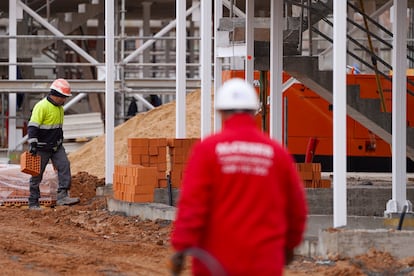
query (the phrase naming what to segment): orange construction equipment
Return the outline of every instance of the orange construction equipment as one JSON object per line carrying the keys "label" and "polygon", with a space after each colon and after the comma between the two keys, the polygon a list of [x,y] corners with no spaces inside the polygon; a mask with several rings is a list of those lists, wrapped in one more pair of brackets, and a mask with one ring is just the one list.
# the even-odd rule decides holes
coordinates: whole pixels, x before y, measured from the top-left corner
{"label": "orange construction equipment", "polygon": [[[333,139],[333,120],[332,105],[314,91],[299,83],[295,83],[284,92],[283,99],[284,104],[283,117],[283,142],[298,162],[306,162],[305,158],[315,160],[314,162],[321,162],[323,171],[332,171]],[[391,171],[391,148],[389,144],[381,139],[359,123],[348,116],[347,121],[347,139],[348,171]],[[347,74],[347,85],[359,85],[361,99],[379,99],[375,75],[359,74]],[[269,127],[269,105],[267,101],[265,105],[261,107],[261,112],[257,116],[257,123],[263,130],[268,131]],[[381,83],[384,93],[384,97],[387,113],[392,111],[391,97],[392,83],[381,77]],[[234,77],[245,78],[245,70],[229,70],[222,73],[223,81]],[[307,152],[310,137],[317,138],[318,154],[311,156]],[[260,93],[261,76],[264,72],[254,71],[254,77],[257,93]],[[414,126],[414,110],[407,109],[407,126]],[[407,107],[414,106],[414,96],[407,95]],[[408,160],[407,167],[408,171],[414,170],[414,162]],[[291,77],[287,73],[283,73],[283,83]],[[414,87],[408,83],[409,90],[414,91]],[[269,86],[266,86],[266,95],[269,96]],[[266,72],[268,81],[271,73]],[[414,80],[413,76],[407,77]],[[261,118],[264,113],[266,118]],[[261,97],[262,100],[269,97]]]}

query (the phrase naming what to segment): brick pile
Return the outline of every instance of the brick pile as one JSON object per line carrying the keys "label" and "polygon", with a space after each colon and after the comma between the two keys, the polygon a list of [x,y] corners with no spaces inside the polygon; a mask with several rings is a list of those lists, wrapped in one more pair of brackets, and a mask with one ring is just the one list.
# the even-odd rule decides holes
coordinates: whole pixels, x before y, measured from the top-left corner
{"label": "brick pile", "polygon": [[[29,187],[29,180],[31,175],[27,173],[22,173],[20,165],[8,164],[1,165],[0,166],[0,206],[23,206],[28,205]],[[56,200],[57,177],[52,165],[50,163],[46,168],[42,181],[40,184],[40,204],[46,206],[50,206],[55,204]]]}
{"label": "brick pile", "polygon": [[184,168],[192,146],[199,138],[185,138],[181,139],[165,138],[128,138],[128,164],[115,165],[113,181],[113,186],[114,198],[120,200],[130,202],[153,202],[154,192],[154,188],[167,188],[167,180],[169,175],[173,188],[179,188],[182,178]]}
{"label": "brick pile", "polygon": [[305,188],[331,188],[331,180],[329,179],[322,179],[321,174],[321,164],[319,163],[298,163],[297,162],[296,167],[300,176],[303,181]]}

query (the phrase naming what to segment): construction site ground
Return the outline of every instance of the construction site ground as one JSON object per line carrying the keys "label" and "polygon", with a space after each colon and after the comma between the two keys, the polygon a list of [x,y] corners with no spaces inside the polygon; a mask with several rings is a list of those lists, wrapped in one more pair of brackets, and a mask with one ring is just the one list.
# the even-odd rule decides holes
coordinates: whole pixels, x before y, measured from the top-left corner
{"label": "construction site ground", "polygon": [[[167,262],[172,253],[169,238],[172,224],[170,220],[154,220],[144,219],[138,216],[125,216],[125,214],[107,211],[107,196],[96,196],[96,188],[103,185],[105,181],[87,173],[78,173],[74,178],[71,196],[78,196],[82,199],[79,205],[72,206],[44,207],[39,211],[33,211],[24,206],[0,207],[0,266],[2,275],[168,275]],[[284,275],[414,275],[414,257],[398,259],[387,252],[370,249],[365,253],[352,258],[340,258],[333,256],[328,259],[309,258],[298,256],[287,268]],[[183,275],[189,275],[188,261]]]}
{"label": "construction site ground", "polygon": [[[98,193],[105,184],[105,136],[99,136],[69,155],[73,177],[71,195],[80,197],[80,204],[73,206],[44,207],[39,211],[33,211],[24,206],[0,206],[0,275],[7,275],[168,275],[167,262],[172,253],[169,238],[172,226],[171,219],[150,219],[137,215],[126,216],[124,212],[116,210],[109,211],[108,207],[113,200],[109,195]],[[414,275],[414,251],[411,257],[398,258],[387,252],[371,248],[358,255],[351,257],[341,257],[334,255],[325,258],[296,256],[293,262],[286,268],[285,276],[292,275]],[[174,137],[175,103],[168,103],[148,112],[140,113],[115,129],[115,164],[126,163],[128,137],[152,138],[157,137]],[[187,137],[200,137],[200,92],[187,94]],[[183,275],[190,275],[189,261],[186,266]],[[402,249],[407,244],[401,244]]]}

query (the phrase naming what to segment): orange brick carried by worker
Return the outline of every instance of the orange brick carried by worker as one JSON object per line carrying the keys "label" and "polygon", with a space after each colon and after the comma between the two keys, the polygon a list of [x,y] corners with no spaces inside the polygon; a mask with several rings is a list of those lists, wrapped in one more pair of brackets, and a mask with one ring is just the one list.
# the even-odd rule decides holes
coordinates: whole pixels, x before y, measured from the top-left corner
{"label": "orange brick carried by worker", "polygon": [[226,81],[216,94],[215,109],[221,114],[223,121],[223,129],[194,145],[185,169],[171,239],[172,246],[175,252],[171,260],[173,272],[178,272],[183,256],[193,254],[192,270],[194,275],[215,275],[219,275],[218,265],[222,275],[282,275],[284,266],[292,260],[294,250],[302,241],[305,229],[307,214],[307,205],[303,184],[298,174],[292,157],[284,147],[257,128],[255,118],[259,103],[255,89],[244,80],[236,78]]}
{"label": "orange brick carried by worker", "polygon": [[39,201],[40,195],[39,185],[42,179],[47,163],[51,160],[54,167],[57,171],[58,179],[58,187],[56,205],[70,205],[79,203],[79,198],[71,198],[68,193],[71,185],[71,173],[70,164],[63,143],[63,129],[64,111],[63,106],[67,98],[72,96],[69,83],[64,79],[59,78],[54,81],[50,87],[50,91],[48,95],[35,104],[28,125],[28,133],[29,153],[36,155],[40,155],[41,159],[41,170],[39,175],[30,177],[30,182],[29,209],[40,209]]}

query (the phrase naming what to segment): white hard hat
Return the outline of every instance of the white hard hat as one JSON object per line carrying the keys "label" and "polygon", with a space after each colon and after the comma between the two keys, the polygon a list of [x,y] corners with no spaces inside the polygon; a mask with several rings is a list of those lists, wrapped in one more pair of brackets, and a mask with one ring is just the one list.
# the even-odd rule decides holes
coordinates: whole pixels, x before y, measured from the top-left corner
{"label": "white hard hat", "polygon": [[227,81],[221,86],[217,92],[216,98],[215,105],[216,110],[253,110],[255,111],[259,109],[259,102],[258,97],[256,91],[253,86],[244,80],[239,78],[234,78]]}
{"label": "white hard hat", "polygon": [[69,84],[65,79],[59,78],[54,81],[50,87],[50,89],[52,89],[56,91],[62,95],[67,97],[72,96],[71,91],[70,85]]}

